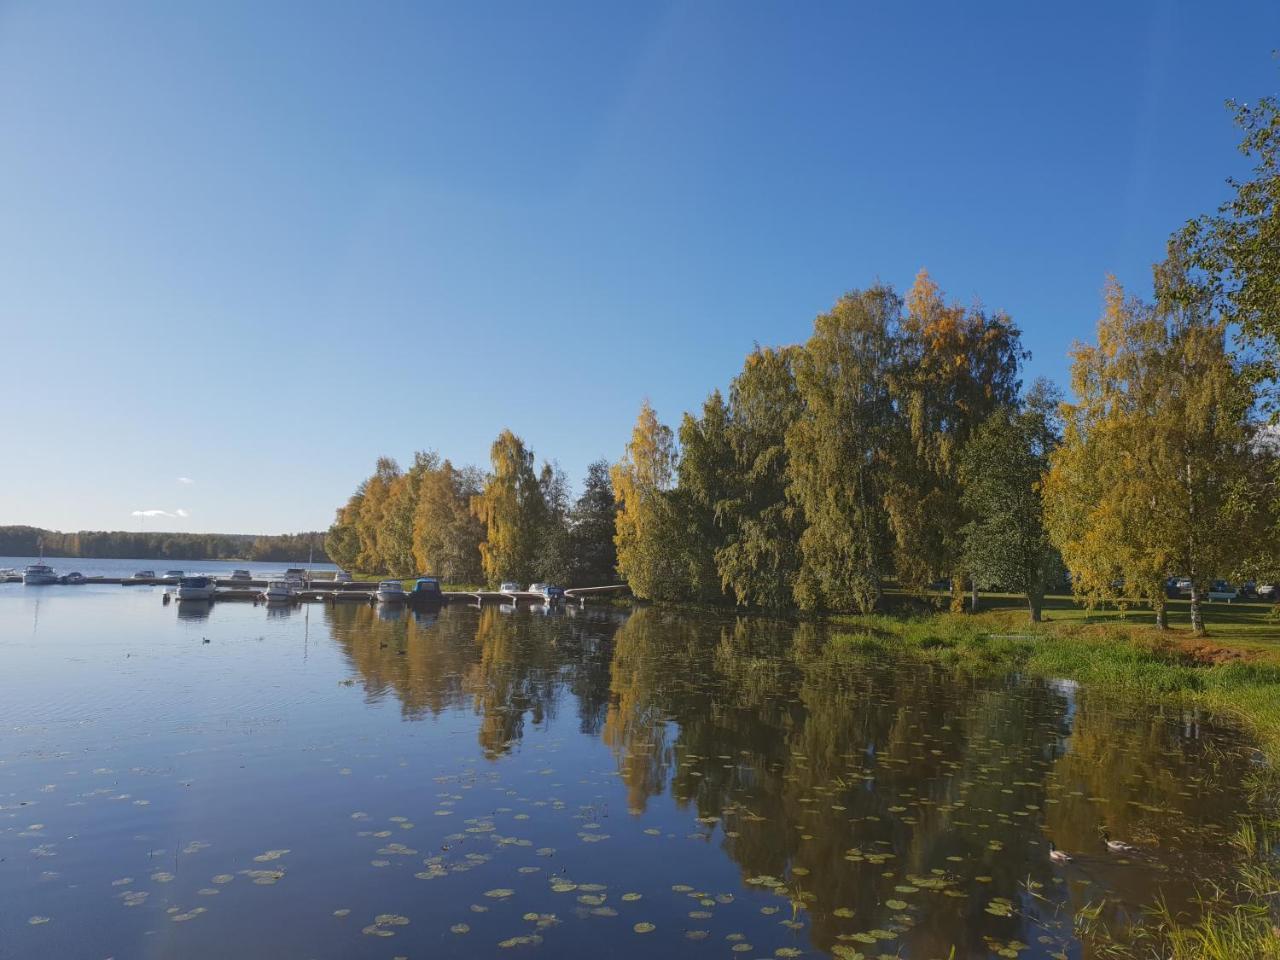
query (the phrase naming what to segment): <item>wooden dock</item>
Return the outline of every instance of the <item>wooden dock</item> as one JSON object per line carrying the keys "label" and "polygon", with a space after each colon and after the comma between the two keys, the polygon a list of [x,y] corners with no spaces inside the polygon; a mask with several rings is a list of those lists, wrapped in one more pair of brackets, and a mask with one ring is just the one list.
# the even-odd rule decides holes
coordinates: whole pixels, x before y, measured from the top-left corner
{"label": "wooden dock", "polygon": [[[329,580],[307,581],[291,602],[297,603],[374,603],[378,582],[358,581],[339,583]],[[481,605],[488,603],[542,604],[547,600],[542,594],[528,591],[505,592],[483,590],[479,591],[442,591],[442,603],[458,602]],[[233,580],[229,579],[214,579],[217,586],[215,601],[266,602],[262,594],[269,580]],[[610,593],[629,592],[627,585],[616,585],[565,589],[565,599],[584,604],[588,597]],[[86,583],[115,584],[126,586],[175,586],[175,582],[163,579],[105,578],[87,578]],[[163,602],[176,601],[176,597],[166,590]],[[415,603],[406,597],[405,603]]]}

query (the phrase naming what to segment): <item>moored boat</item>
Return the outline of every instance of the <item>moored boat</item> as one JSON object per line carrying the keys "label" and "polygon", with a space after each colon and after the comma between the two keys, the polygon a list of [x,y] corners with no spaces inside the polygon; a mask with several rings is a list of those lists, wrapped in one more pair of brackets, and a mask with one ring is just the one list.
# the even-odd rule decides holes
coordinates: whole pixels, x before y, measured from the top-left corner
{"label": "moored boat", "polygon": [[444,600],[444,595],[438,578],[432,577],[421,577],[416,580],[413,588],[407,595],[408,601],[415,605],[429,606],[442,604]]}
{"label": "moored boat", "polygon": [[375,592],[376,599],[380,602],[388,603],[403,602],[408,598],[400,581],[396,580],[385,580],[380,582]]}
{"label": "moored boat", "polygon": [[214,599],[216,591],[216,582],[213,577],[203,576],[182,577],[178,582],[176,596],[179,601],[208,601]]}
{"label": "moored boat", "polygon": [[283,579],[274,579],[269,581],[262,597],[270,603],[284,603],[291,602],[297,597],[297,589],[294,581]]}
{"label": "moored boat", "polygon": [[24,570],[22,578],[25,585],[44,585],[55,584],[59,582],[58,576],[52,568],[43,563],[36,563],[27,566]]}
{"label": "moored boat", "polygon": [[59,582],[65,585],[84,585],[87,581],[83,574],[77,571],[73,571],[60,577]]}
{"label": "moored boat", "polygon": [[22,574],[14,568],[0,568],[0,583],[22,583]]}

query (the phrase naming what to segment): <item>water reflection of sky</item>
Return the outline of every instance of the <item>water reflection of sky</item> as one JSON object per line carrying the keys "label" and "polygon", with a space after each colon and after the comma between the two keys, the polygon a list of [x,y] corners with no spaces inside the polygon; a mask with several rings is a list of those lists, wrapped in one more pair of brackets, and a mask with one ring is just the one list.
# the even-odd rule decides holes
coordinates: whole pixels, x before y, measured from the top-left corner
{"label": "water reflection of sky", "polygon": [[[227,603],[196,611],[160,604],[160,589],[107,587],[31,589],[0,586],[0,731],[0,941],[17,956],[269,956],[357,957],[502,955],[538,944],[558,956],[815,954],[979,957],[1014,948],[1018,956],[1089,955],[1072,937],[1071,914],[1099,901],[1114,924],[1161,893],[1176,904],[1190,896],[1190,881],[1222,870],[1224,838],[1241,809],[1250,753],[1236,735],[1195,712],[1141,706],[1062,683],[957,676],[943,669],[833,652],[817,627],[601,607],[546,616],[525,610],[450,608],[434,613],[356,605],[269,608]],[[1141,856],[1117,859],[1101,846],[1100,827],[1141,846]],[[1048,839],[1077,855],[1068,867],[1048,863]]]}

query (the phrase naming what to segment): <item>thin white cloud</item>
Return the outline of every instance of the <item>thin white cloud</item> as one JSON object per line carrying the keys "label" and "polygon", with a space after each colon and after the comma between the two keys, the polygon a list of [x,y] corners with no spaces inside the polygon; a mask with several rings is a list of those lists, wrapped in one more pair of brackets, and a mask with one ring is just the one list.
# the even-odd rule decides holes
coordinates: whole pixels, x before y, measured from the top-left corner
{"label": "thin white cloud", "polygon": [[135,517],[143,517],[147,518],[162,517],[176,518],[177,514],[167,511],[159,509],[148,509],[144,510],[135,510],[130,514]]}
{"label": "thin white cloud", "polygon": [[177,517],[181,518],[185,518],[189,517],[189,512],[182,508],[177,508],[175,512]]}
{"label": "thin white cloud", "polygon": [[191,485],[195,483],[194,479],[187,477],[184,476],[176,478],[178,483],[186,485]]}

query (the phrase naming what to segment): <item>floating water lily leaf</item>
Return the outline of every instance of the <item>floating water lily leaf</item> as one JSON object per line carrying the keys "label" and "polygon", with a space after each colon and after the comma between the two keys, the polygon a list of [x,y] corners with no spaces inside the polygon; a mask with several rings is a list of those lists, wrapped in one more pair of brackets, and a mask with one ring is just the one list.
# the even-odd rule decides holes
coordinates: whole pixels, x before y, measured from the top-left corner
{"label": "floating water lily leaf", "polygon": [[641,934],[646,934],[651,932],[656,929],[655,924],[648,922],[639,922],[633,925],[634,932]]}

